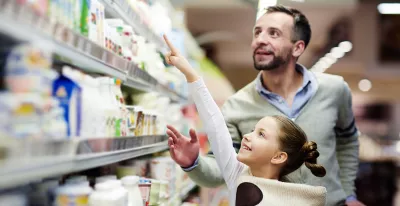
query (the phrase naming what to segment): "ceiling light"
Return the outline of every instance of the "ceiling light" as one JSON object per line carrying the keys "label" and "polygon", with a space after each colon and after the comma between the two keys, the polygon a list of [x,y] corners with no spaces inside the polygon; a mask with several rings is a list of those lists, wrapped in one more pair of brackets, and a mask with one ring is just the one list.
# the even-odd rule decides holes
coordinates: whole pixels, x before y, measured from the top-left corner
{"label": "ceiling light", "polygon": [[372,87],[372,85],[371,81],[367,80],[368,79],[364,79],[360,81],[358,85],[360,90],[365,92],[369,91]]}
{"label": "ceiling light", "polygon": [[259,10],[262,10],[267,8],[271,6],[275,6],[277,4],[277,0],[259,0],[258,7]]}
{"label": "ceiling light", "polygon": [[396,143],[396,151],[399,152],[400,152],[400,141]]}
{"label": "ceiling light", "polygon": [[328,57],[324,56],[326,57],[322,57],[320,61],[322,61],[326,62],[330,65],[334,64],[335,62],[336,64],[337,59],[336,58],[332,58]]}
{"label": "ceiling light", "polygon": [[344,50],[338,47],[333,47],[335,48],[332,48],[331,52],[332,56],[338,59],[343,57],[345,52],[344,51]]}
{"label": "ceiling light", "polygon": [[400,3],[383,3],[379,4],[377,8],[380,14],[400,14]]}
{"label": "ceiling light", "polygon": [[332,65],[327,62],[323,61],[321,61],[320,59],[319,64],[322,70],[323,69],[325,71],[327,69]]}
{"label": "ceiling light", "polygon": [[347,41],[344,41],[339,44],[339,48],[341,48],[344,52],[348,52],[352,50],[352,46],[353,46],[351,42]]}
{"label": "ceiling light", "polygon": [[336,56],[335,58],[334,55],[332,53],[328,53],[324,56],[331,59],[337,60]]}

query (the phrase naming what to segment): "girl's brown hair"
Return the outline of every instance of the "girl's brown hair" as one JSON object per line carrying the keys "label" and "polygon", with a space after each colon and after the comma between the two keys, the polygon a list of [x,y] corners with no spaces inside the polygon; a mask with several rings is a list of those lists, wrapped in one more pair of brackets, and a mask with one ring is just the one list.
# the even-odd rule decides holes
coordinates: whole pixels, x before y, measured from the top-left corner
{"label": "girl's brown hair", "polygon": [[295,123],[289,119],[283,116],[276,115],[271,117],[276,120],[280,129],[278,140],[280,147],[282,151],[287,153],[288,157],[287,161],[285,165],[282,169],[280,176],[282,177],[296,170],[305,162],[306,167],[310,169],[313,174],[318,177],[322,177],[326,175],[326,171],[324,167],[316,163],[319,153],[317,150],[317,144],[312,141],[307,141],[307,137],[303,130]]}

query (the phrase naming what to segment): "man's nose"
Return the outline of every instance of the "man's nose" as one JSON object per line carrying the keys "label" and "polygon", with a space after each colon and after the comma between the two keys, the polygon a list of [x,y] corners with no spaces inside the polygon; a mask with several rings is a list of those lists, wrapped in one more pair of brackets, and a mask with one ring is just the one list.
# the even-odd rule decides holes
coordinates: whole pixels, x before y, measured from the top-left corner
{"label": "man's nose", "polygon": [[269,41],[268,36],[264,33],[266,32],[262,32],[256,37],[255,38],[255,39],[257,46],[263,45],[267,45]]}

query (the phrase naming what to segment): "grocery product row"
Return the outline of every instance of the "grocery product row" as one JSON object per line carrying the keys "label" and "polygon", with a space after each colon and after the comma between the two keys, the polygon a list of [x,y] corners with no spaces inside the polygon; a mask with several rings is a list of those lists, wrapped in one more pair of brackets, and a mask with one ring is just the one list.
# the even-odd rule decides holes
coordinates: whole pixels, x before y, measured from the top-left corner
{"label": "grocery product row", "polygon": [[[59,3],[64,1],[1,1],[0,9],[2,21],[0,25],[0,32],[14,39],[33,42],[49,48],[55,54],[57,58],[91,72],[106,74],[124,80],[129,85],[145,91],[155,91],[167,95],[177,101],[185,99],[182,88],[184,78],[174,78],[175,75],[169,74],[171,69],[164,62],[163,56],[154,44],[146,41],[144,37],[134,32],[133,28],[121,19],[117,18],[105,18],[104,11],[104,5],[99,1],[66,1],[65,4]],[[37,2],[47,2],[45,8]]]}
{"label": "grocery product row", "polygon": [[[190,108],[186,97],[187,87],[184,76],[164,61],[165,46],[160,34],[167,34],[175,44],[185,47],[185,38],[180,30],[171,28],[171,9],[163,6],[168,0],[152,1],[130,0],[6,0],[0,2],[0,75],[0,177],[0,205],[39,205],[43,206],[84,205],[122,206],[135,205],[180,205],[195,186],[168,154],[168,138],[165,134],[166,124],[172,125],[184,134],[188,134],[190,128],[195,128],[198,123],[194,119],[196,112]],[[143,158],[149,155],[155,155],[163,152],[163,157]],[[199,61],[189,58],[191,62]]]}
{"label": "grocery product row", "polygon": [[3,154],[0,158],[0,164],[2,177],[10,177],[0,180],[0,188],[22,184],[51,175],[57,175],[91,168],[165,150],[167,146],[165,133],[166,123],[177,125],[181,130],[190,127],[190,122],[182,114],[181,105],[172,101],[168,98],[152,93],[146,93],[139,95],[133,95],[122,91],[121,85],[122,80],[102,75],[85,73],[78,68],[63,64],[54,64],[51,53],[30,43],[25,43],[12,46],[5,46],[1,56],[2,68],[0,100],[0,139],[0,149]]}
{"label": "grocery product row", "polygon": [[17,189],[0,191],[0,202],[5,205],[22,206],[28,205],[57,206],[68,206],[72,205],[87,206],[91,205],[100,206],[119,206],[176,205],[180,205],[192,190],[196,187],[194,183],[184,175],[169,156],[159,157],[125,161],[106,169],[102,168],[88,172],[83,172],[57,178],[48,178]]}
{"label": "grocery product row", "polygon": [[11,49],[7,56],[4,75],[6,92],[1,93],[1,107],[0,111],[1,119],[0,133],[2,137],[23,138],[38,138],[57,139],[76,137],[87,138],[156,135],[162,134],[165,123],[159,126],[160,121],[157,121],[157,114],[152,111],[144,109],[138,106],[126,105],[121,89],[121,80],[104,76],[93,77],[69,66],[62,66],[59,73],[52,69],[51,55],[29,44],[21,44]]}

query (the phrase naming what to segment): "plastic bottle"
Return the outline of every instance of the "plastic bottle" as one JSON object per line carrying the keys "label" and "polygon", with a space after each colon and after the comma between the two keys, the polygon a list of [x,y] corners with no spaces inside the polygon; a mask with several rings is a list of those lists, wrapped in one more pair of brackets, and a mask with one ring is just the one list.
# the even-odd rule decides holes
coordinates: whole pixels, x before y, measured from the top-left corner
{"label": "plastic bottle", "polygon": [[121,133],[120,136],[127,136],[128,131],[127,122],[128,115],[129,115],[126,107],[123,95],[121,89],[121,83],[122,83],[120,79],[116,79],[115,77],[114,88],[114,93],[116,96],[117,101],[121,112],[121,116],[119,120],[120,122],[120,129]]}
{"label": "plastic bottle", "polygon": [[111,185],[113,190],[112,193],[113,195],[117,197],[118,200],[116,205],[114,206],[127,206],[128,204],[128,191],[122,186],[122,182],[119,180],[110,180],[106,182],[104,182]]}
{"label": "plastic bottle", "polygon": [[115,131],[114,136],[116,137],[120,137],[121,135],[121,125],[122,119],[121,104],[118,98],[118,96],[116,92],[114,79],[113,78],[109,78],[109,85],[111,100],[113,107],[114,120],[115,124],[114,123],[115,128]]}
{"label": "plastic bottle", "polygon": [[143,201],[142,196],[139,189],[139,177],[137,176],[127,176],[121,179],[123,185],[128,192],[128,206],[143,206]]}
{"label": "plastic bottle", "polygon": [[82,114],[81,119],[82,123],[81,132],[81,137],[92,137],[93,135],[92,123],[94,115],[95,115],[95,107],[96,102],[93,101],[94,99],[91,87],[89,82],[91,77],[83,73],[76,70],[74,70],[75,81],[77,82],[82,89]]}
{"label": "plastic bottle", "polygon": [[151,181],[146,179],[142,179],[142,177],[139,181],[139,190],[140,190],[143,202],[143,205],[148,206],[149,204],[150,195],[151,185]]}
{"label": "plastic bottle", "polygon": [[82,184],[71,184],[69,185],[65,185],[60,187],[56,189],[56,194],[57,194],[55,202],[55,206],[87,206],[89,203],[89,195],[91,194],[92,190],[90,187]]}
{"label": "plastic bottle", "polygon": [[66,66],[62,70],[62,75],[58,79],[54,81],[53,86],[53,96],[57,98],[60,103],[60,107],[64,110],[64,118],[67,124],[67,132],[69,137],[73,137],[80,136],[81,129],[81,125],[82,97],[82,89],[79,85],[75,80],[75,77],[71,68]]}
{"label": "plastic bottle", "polygon": [[96,177],[95,182],[96,180],[96,184],[99,183],[108,182],[106,181],[113,180],[117,180],[117,176],[113,175],[103,175],[105,176]]}
{"label": "plastic bottle", "polygon": [[95,191],[90,195],[89,200],[89,205],[92,206],[118,206],[118,197],[113,194],[113,187],[112,185],[107,183],[108,182],[104,182],[102,183],[97,183],[95,186]]}
{"label": "plastic bottle", "polygon": [[100,84],[99,88],[100,90],[100,94],[102,98],[103,115],[105,116],[105,124],[106,132],[105,136],[108,137],[113,137],[115,133],[114,112],[113,104],[112,101],[112,97],[110,93],[109,82],[109,78],[107,77],[100,77],[98,78],[97,78]]}
{"label": "plastic bottle", "polygon": [[160,181],[156,180],[151,180],[150,196],[149,201],[149,205],[158,205],[160,200],[160,185],[161,187]]}
{"label": "plastic bottle", "polygon": [[86,176],[78,175],[76,176],[72,176],[66,179],[65,182],[66,185],[75,185],[79,184],[86,185],[87,182],[88,184],[87,178]]}
{"label": "plastic bottle", "polygon": [[85,82],[87,85],[87,93],[90,93],[90,101],[91,111],[89,119],[88,125],[90,129],[90,137],[103,137],[104,135],[103,131],[102,130],[99,126],[101,124],[103,115],[102,112],[102,105],[97,103],[101,102],[101,96],[99,90],[99,83],[95,79],[91,77],[86,75]]}
{"label": "plastic bottle", "polygon": [[112,28],[112,35],[115,43],[114,52],[119,55],[122,56],[122,40],[123,28],[124,24],[122,20],[120,19],[106,19],[105,21],[107,22],[108,26]]}

